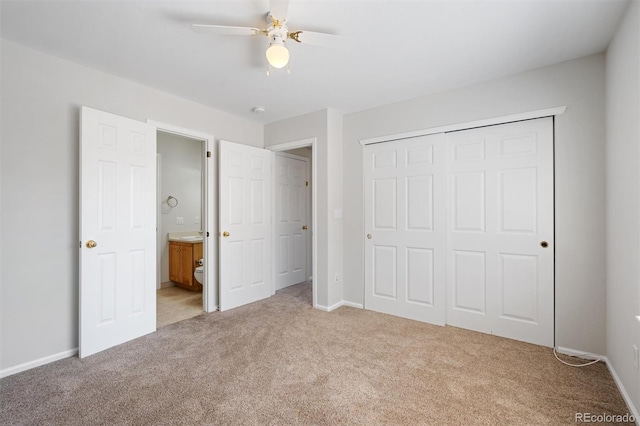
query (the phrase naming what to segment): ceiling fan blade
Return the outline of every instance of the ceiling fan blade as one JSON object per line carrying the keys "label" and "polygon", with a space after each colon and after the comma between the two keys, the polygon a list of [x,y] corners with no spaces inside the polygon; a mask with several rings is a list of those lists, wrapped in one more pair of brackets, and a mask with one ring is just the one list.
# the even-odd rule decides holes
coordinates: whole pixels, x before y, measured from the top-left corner
{"label": "ceiling fan blade", "polygon": [[215,34],[222,35],[247,35],[251,36],[261,33],[260,29],[248,27],[230,26],[213,25],[201,24],[192,24],[191,28],[194,32]]}
{"label": "ceiling fan blade", "polygon": [[269,12],[273,18],[282,21],[286,20],[288,11],[289,0],[270,0],[270,8]]}
{"label": "ceiling fan blade", "polygon": [[355,48],[356,42],[354,38],[350,37],[307,31],[301,30],[303,31],[297,31],[292,34],[298,33],[296,39],[296,40],[303,44],[313,45],[348,50]]}

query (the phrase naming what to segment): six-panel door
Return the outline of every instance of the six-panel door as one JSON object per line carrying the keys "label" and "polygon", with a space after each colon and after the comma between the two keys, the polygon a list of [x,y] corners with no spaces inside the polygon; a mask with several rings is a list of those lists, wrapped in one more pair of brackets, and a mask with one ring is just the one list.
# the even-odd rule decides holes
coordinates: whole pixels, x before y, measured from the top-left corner
{"label": "six-panel door", "polygon": [[443,325],[445,321],[445,187],[446,183],[444,137],[442,133],[398,142],[366,146],[364,156],[365,194],[365,308],[402,317]]}
{"label": "six-panel door", "polygon": [[272,257],[271,250],[272,227],[271,212],[271,196],[272,175],[271,164],[273,153],[266,150],[226,141],[220,141],[219,149],[220,173],[220,271],[220,310],[226,310],[269,297],[272,293],[271,278]]}
{"label": "six-panel door", "polygon": [[81,116],[80,185],[80,357],[86,356],[154,331],[156,322],[156,129],[151,125],[82,106]]}
{"label": "six-panel door", "polygon": [[364,150],[365,228],[365,308],[437,324],[447,324],[553,347],[554,280],[553,275],[553,123],[551,118],[545,118],[366,146]]}
{"label": "six-panel door", "polygon": [[554,287],[553,170],[553,122],[551,118],[538,119],[449,133],[447,139],[448,172],[447,293],[447,324],[547,346],[553,346]]}
{"label": "six-panel door", "polygon": [[275,161],[276,178],[275,187],[275,237],[275,289],[279,289],[306,281],[307,273],[307,238],[308,230],[304,229],[307,224],[307,196],[308,160],[302,157],[298,158],[289,155],[275,154]]}

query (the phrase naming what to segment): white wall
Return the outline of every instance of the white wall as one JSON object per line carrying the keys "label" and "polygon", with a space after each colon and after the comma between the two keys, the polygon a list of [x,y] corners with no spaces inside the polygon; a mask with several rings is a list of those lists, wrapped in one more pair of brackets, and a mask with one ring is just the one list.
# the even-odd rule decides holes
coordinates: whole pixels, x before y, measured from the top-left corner
{"label": "white wall", "polygon": [[[316,148],[313,154],[316,158],[317,172],[316,190],[317,194],[317,215],[316,219],[317,233],[317,275],[315,284],[317,291],[317,305],[324,308],[329,308],[342,301],[342,219],[334,219],[334,210],[342,208],[342,186],[341,163],[342,151],[341,116],[337,111],[330,109],[324,110],[265,125],[265,147],[273,145],[316,137]],[[338,282],[333,278],[338,274]]]}
{"label": "white wall", "polygon": [[[179,232],[197,232],[203,230],[202,219],[202,190],[203,178],[202,174],[203,154],[203,141],[183,137],[158,131],[157,142],[157,151],[160,155],[159,171],[160,175],[158,207],[160,212],[159,235],[158,243],[161,248],[161,283],[169,282],[169,256],[168,233]],[[170,195],[178,200],[177,206],[171,208],[166,201]],[[183,217],[183,225],[177,224],[177,217]]]}
{"label": "white wall", "polygon": [[334,109],[327,109],[327,164],[318,165],[320,175],[323,166],[327,167],[324,172],[327,176],[329,237],[329,276],[328,289],[329,293],[328,306],[330,307],[343,302],[344,296],[343,241],[344,237],[343,220],[344,215],[343,200],[344,189],[343,184],[343,115]]}
{"label": "white wall", "polygon": [[606,78],[607,146],[606,152],[607,174],[607,241],[606,338],[607,356],[636,408],[640,408],[640,373],[634,369],[634,356],[632,345],[640,346],[640,324],[633,318],[640,313],[640,2],[636,1],[632,3],[606,55],[607,74]]}
{"label": "white wall", "polygon": [[351,114],[344,116],[344,239],[345,277],[344,299],[354,303],[363,303],[363,249],[362,148],[357,141],[361,139],[566,105],[567,111],[555,120],[555,214],[556,236],[555,244],[556,262],[556,344],[563,347],[603,354],[605,350],[605,218],[604,149],[605,143],[604,106],[605,61],[603,53],[455,90]]}
{"label": "white wall", "polygon": [[0,70],[2,127],[0,131],[2,156],[0,168],[1,224],[1,254],[0,371],[25,363],[73,350],[78,344],[78,189],[79,107],[84,105],[142,121],[147,118],[215,135],[217,139],[221,138],[263,147],[263,126],[240,118],[115,76],[100,72],[2,40],[0,44],[1,58]]}

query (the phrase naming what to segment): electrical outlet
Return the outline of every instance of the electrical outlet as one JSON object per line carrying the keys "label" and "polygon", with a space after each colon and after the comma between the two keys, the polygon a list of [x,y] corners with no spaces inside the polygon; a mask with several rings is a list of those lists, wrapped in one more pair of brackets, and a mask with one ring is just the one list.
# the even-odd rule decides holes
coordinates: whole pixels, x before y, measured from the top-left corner
{"label": "electrical outlet", "polygon": [[640,370],[640,357],[639,350],[638,346],[634,344],[633,346],[634,352],[634,365],[636,370]]}
{"label": "electrical outlet", "polygon": [[195,216],[194,220],[194,224],[200,224],[200,218],[199,216]]}
{"label": "electrical outlet", "polygon": [[339,282],[339,274],[335,274],[335,282]]}
{"label": "electrical outlet", "polygon": [[184,218],[182,217],[177,217],[176,220],[176,224],[179,225],[183,225],[184,223]]}

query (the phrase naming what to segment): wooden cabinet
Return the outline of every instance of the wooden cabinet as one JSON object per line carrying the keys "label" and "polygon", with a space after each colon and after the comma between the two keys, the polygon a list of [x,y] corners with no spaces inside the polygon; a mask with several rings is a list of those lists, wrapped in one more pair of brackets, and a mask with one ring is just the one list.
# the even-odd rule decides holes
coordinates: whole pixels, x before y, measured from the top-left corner
{"label": "wooden cabinet", "polygon": [[198,262],[202,257],[202,242],[194,243],[169,241],[169,279],[174,282],[179,286],[194,291],[202,291],[202,285],[195,280],[194,275],[195,268],[198,266]]}

